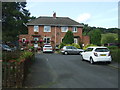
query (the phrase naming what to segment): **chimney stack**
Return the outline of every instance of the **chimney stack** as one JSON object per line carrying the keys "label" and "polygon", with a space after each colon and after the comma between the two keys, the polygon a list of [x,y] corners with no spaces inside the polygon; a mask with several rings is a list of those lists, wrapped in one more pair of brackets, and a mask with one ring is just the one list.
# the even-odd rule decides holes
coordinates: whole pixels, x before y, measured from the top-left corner
{"label": "chimney stack", "polygon": [[53,13],[53,18],[56,18],[56,12]]}

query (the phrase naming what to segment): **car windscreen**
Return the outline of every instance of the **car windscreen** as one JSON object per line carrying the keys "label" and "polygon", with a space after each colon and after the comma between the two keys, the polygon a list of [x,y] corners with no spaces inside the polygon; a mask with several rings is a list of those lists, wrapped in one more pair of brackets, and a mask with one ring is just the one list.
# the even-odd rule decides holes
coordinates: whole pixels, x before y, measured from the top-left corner
{"label": "car windscreen", "polygon": [[96,48],[95,51],[98,52],[108,52],[110,51],[106,48]]}

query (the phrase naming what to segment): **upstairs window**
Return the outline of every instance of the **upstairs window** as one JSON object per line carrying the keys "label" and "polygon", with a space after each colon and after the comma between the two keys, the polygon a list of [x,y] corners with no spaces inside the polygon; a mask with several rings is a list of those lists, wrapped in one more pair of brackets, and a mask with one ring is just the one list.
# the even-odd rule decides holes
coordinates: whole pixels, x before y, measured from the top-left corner
{"label": "upstairs window", "polygon": [[44,26],[44,32],[51,32],[51,26]]}
{"label": "upstairs window", "polygon": [[39,32],[39,27],[38,26],[34,26],[34,32]]}
{"label": "upstairs window", "polygon": [[61,32],[67,32],[68,31],[68,27],[61,27]]}
{"label": "upstairs window", "polygon": [[73,32],[77,32],[77,27],[73,27],[72,30]]}

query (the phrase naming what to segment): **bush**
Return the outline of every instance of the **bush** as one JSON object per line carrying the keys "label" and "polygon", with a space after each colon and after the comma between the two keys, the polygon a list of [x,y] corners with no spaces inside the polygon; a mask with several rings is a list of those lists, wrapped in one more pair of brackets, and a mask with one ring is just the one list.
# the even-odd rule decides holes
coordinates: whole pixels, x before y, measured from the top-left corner
{"label": "bush", "polygon": [[66,45],[62,42],[58,47],[60,49],[64,47]]}
{"label": "bush", "polygon": [[120,54],[120,49],[113,49],[109,50],[111,51],[112,60],[116,62],[120,63],[120,59],[118,59],[118,57]]}
{"label": "bush", "polygon": [[21,58],[25,58],[25,59],[30,57],[34,54],[33,53],[29,51],[25,51],[23,52],[22,53]]}
{"label": "bush", "polygon": [[63,43],[67,44],[71,44],[74,43],[74,36],[72,32],[73,31],[70,31],[68,30],[63,39]]}
{"label": "bush", "polygon": [[81,48],[79,44],[71,43],[73,44],[67,44],[61,43],[59,46],[60,50],[63,46],[73,46],[77,48]]}
{"label": "bush", "polygon": [[118,49],[118,47],[116,46],[108,46],[109,49]]}
{"label": "bush", "polygon": [[74,44],[71,45],[77,48],[81,48],[79,44],[72,43]]}
{"label": "bush", "polygon": [[83,47],[84,50],[91,46],[98,46],[93,44],[89,44]]}

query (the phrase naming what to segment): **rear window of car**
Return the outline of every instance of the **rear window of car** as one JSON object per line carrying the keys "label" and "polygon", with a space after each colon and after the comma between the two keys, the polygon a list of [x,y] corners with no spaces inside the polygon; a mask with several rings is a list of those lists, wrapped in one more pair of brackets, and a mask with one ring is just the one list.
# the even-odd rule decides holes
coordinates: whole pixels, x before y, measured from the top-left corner
{"label": "rear window of car", "polygon": [[52,47],[50,46],[43,46],[46,47]]}
{"label": "rear window of car", "polygon": [[96,48],[95,51],[98,52],[108,52],[110,50],[107,48]]}

